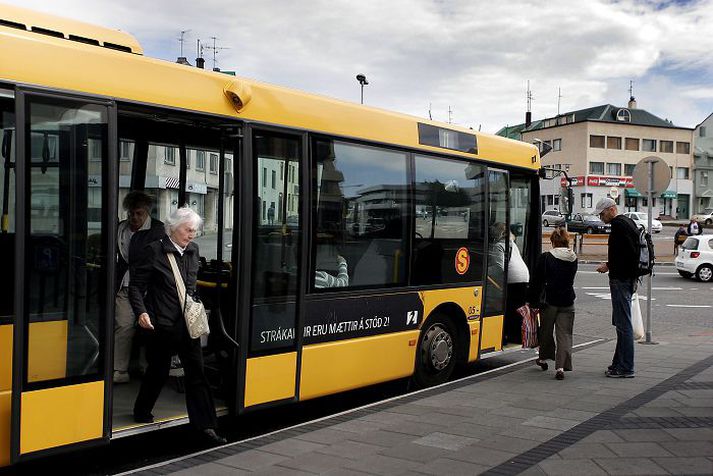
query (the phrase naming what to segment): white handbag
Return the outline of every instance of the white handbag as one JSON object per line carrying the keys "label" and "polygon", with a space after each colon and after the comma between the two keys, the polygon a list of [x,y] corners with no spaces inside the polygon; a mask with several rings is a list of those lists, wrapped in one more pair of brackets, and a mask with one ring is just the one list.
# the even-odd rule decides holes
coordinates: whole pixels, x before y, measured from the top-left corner
{"label": "white handbag", "polygon": [[632,296],[632,313],[631,311],[633,334],[634,340],[641,340],[644,336],[644,328],[640,304],[639,301],[638,292],[634,292]]}
{"label": "white handbag", "polygon": [[166,253],[175,278],[177,291],[190,337],[196,339],[202,336],[210,333],[207,314],[204,305],[199,301],[194,300],[190,295],[187,295],[185,284],[179,271],[175,257],[172,253]]}

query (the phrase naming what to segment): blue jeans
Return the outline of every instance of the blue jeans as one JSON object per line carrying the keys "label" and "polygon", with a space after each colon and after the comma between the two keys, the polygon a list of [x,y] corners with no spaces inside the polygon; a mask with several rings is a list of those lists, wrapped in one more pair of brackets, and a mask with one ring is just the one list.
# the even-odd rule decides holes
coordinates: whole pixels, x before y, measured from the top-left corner
{"label": "blue jeans", "polygon": [[612,324],[616,327],[617,337],[617,341],[615,353],[611,365],[621,372],[630,373],[634,373],[634,344],[631,307],[632,295],[636,289],[637,279],[614,279],[610,278],[610,287],[612,303]]}

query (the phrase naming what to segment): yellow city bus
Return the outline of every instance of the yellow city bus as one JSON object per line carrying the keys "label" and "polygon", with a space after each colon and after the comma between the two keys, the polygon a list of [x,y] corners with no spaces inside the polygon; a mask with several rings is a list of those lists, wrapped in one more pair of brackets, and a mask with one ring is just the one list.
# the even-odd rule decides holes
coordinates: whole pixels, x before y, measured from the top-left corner
{"label": "yellow city bus", "polygon": [[[127,217],[120,203],[130,190],[144,190],[157,200],[152,215],[163,221],[172,210],[187,203],[206,219],[198,241],[201,251],[200,294],[210,312],[211,335],[202,341],[207,372],[221,414],[237,415],[246,411],[319,397],[407,376],[423,387],[446,381],[456,365],[472,362],[518,339],[503,332],[507,324],[507,269],[512,237],[530,265],[540,250],[538,169],[541,161],[536,147],[463,128],[332,99],[144,56],[138,42],[129,34],[8,6],[0,6],[0,152],[2,201],[0,299],[0,465],[101,444],[119,438],[187,422],[178,361],[155,409],[156,423],[136,424],[130,414],[141,377],[113,384],[114,314],[118,223]],[[140,363],[141,337],[133,340]]]}

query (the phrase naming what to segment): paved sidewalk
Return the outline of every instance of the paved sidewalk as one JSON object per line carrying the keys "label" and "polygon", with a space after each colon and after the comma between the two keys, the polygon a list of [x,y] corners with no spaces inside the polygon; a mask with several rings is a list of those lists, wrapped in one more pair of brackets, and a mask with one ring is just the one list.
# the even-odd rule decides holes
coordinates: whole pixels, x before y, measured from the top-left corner
{"label": "paved sidewalk", "polygon": [[636,345],[637,376],[633,379],[605,379],[604,370],[611,361],[615,342],[607,341],[579,349],[574,356],[575,371],[568,373],[564,381],[555,381],[552,367],[545,373],[529,362],[407,396],[242,443],[233,444],[142,472],[146,474],[225,475],[264,474],[394,475],[398,474],[495,475],[713,474],[713,332],[704,330],[684,335],[659,335],[660,345]]}

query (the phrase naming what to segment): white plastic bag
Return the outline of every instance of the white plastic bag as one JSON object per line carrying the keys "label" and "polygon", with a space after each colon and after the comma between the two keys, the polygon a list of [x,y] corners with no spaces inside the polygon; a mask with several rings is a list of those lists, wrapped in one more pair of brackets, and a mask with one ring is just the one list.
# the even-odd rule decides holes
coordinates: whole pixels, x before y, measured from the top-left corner
{"label": "white plastic bag", "polygon": [[644,328],[640,304],[639,301],[638,292],[635,292],[632,296],[632,301],[631,299],[632,307],[632,322],[633,334],[634,340],[641,340],[644,336]]}

